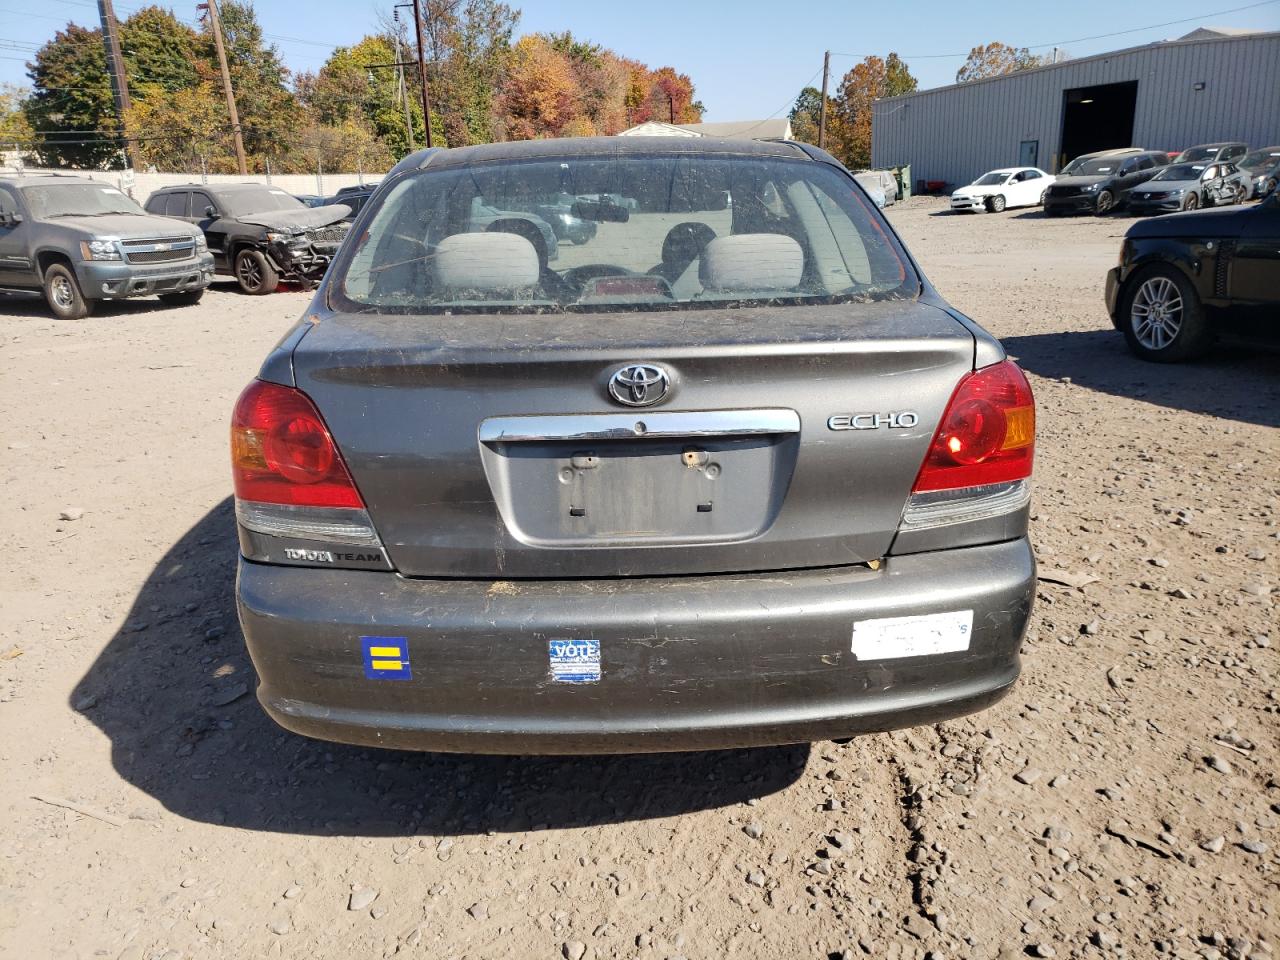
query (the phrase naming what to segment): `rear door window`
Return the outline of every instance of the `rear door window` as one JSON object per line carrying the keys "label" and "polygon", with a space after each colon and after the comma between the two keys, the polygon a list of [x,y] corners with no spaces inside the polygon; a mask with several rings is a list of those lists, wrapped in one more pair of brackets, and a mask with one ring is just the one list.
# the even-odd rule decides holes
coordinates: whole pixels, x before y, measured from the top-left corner
{"label": "rear door window", "polygon": [[167,194],[165,198],[165,203],[164,214],[171,217],[184,218],[188,217],[188,203],[189,193],[182,191]]}

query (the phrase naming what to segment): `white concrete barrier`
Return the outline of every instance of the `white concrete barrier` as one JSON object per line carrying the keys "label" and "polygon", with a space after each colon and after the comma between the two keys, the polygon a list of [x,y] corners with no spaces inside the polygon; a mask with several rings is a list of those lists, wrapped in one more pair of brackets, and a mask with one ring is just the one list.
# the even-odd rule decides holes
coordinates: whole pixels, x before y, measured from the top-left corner
{"label": "white concrete barrier", "polygon": [[210,174],[202,178],[201,174],[150,172],[135,172],[130,186],[128,171],[50,170],[28,167],[20,169],[0,164],[0,177],[33,176],[54,173],[76,176],[109,183],[123,190],[139,202],[144,203],[151,193],[160,188],[177,185],[207,183],[211,185],[248,182],[269,183],[294,194],[331,196],[341,187],[378,182],[384,174],[375,172],[357,173],[326,173],[320,176],[312,174],[274,174],[268,178],[265,174],[236,175]]}

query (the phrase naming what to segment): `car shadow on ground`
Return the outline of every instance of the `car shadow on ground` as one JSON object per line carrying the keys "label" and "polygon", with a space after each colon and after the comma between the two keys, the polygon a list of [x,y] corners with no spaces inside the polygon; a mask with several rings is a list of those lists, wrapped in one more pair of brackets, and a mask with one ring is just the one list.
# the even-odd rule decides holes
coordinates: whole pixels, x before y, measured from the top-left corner
{"label": "car shadow on ground", "polygon": [[1235,421],[1273,427],[1280,426],[1280,353],[1222,342],[1200,361],[1181,364],[1159,364],[1144,362],[1130,352],[1120,331],[1105,329],[1003,338],[1005,349],[1025,369],[1043,377],[1057,379],[1069,378],[1076,385],[1113,395]]}
{"label": "car shadow on ground", "polygon": [[[64,321],[69,324],[78,324],[106,318],[123,317],[175,309],[152,297],[96,302],[92,313],[87,320]],[[42,294],[12,293],[0,293],[0,316],[22,317],[57,321],[47,304]]]}
{"label": "car shadow on ground", "polygon": [[68,702],[110,737],[114,767],[123,778],[178,815],[198,821],[283,833],[369,836],[501,832],[584,826],[669,816],[743,802],[787,788],[801,776],[809,756],[809,745],[717,752],[569,758],[477,756],[379,751],[308,740],[280,729],[263,713],[253,696],[254,676],[237,624],[233,596],[236,542],[231,498],[221,502],[160,558],[134,601],[127,620],[78,683]]}

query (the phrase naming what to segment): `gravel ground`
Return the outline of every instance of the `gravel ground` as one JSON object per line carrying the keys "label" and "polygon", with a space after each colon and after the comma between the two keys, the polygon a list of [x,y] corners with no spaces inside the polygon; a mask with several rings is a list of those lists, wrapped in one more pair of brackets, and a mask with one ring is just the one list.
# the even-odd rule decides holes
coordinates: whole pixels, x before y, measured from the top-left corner
{"label": "gravel ground", "polygon": [[112,307],[80,325],[52,322],[38,303],[0,300],[0,441],[5,553],[0,563],[0,816],[0,956],[17,958],[376,957],[933,957],[1267,957],[1280,952],[1280,794],[1277,584],[1280,580],[1280,367],[1275,356],[1225,347],[1197,366],[1155,367],[1131,359],[1105,317],[1100,288],[1127,222],[1122,219],[1045,220],[1037,211],[953,217],[940,200],[916,199],[889,214],[941,292],[996,333],[1029,371],[1041,410],[1033,533],[1043,576],[1019,686],[999,705],[970,719],[851,741],[728,753],[560,760],[394,754],[310,742],[281,732],[258,710],[232,604],[233,537],[225,427],[234,397],[307,300],[297,291],[252,300],[220,286],[196,308],[167,311],[145,302]]}

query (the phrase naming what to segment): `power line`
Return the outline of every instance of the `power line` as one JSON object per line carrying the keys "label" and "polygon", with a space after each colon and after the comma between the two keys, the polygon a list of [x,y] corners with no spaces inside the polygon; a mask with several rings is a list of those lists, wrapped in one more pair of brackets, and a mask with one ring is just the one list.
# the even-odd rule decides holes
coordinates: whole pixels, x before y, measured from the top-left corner
{"label": "power line", "polygon": [[[1211,18],[1253,9],[1278,3],[1280,0],[1262,0],[1251,4],[1148,25],[1073,39],[1026,45],[1026,49],[1031,50],[1060,47],[1075,43],[1081,43],[1197,21],[1203,21]],[[903,60],[943,59],[967,58],[972,51],[961,53],[907,54],[897,54]],[[838,52],[832,52],[831,56],[837,56],[858,59],[876,55]]]}
{"label": "power line", "polygon": [[[761,120],[743,129],[736,134],[738,136],[748,133],[767,122],[794,105],[795,98],[791,98],[782,106]],[[805,83],[801,85],[801,90],[812,85],[813,82],[822,71],[822,68],[818,68]]]}

